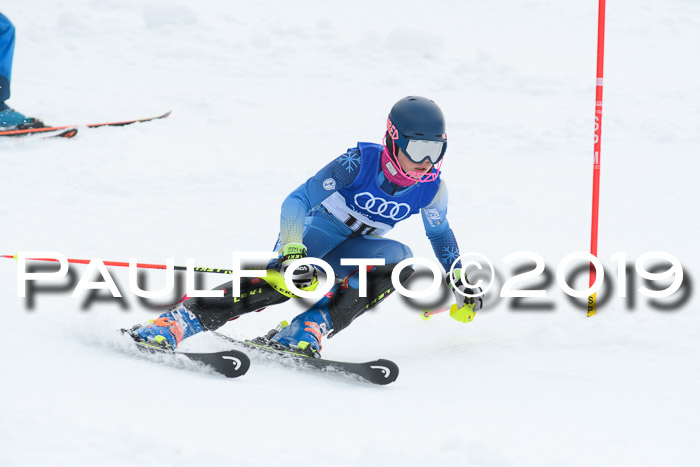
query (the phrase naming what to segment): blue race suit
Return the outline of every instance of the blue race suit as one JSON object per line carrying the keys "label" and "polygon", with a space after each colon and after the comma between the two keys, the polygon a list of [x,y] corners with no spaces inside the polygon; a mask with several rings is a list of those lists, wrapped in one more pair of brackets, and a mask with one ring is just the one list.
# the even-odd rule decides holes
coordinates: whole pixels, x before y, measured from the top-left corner
{"label": "blue race suit", "polygon": [[[309,339],[305,324],[318,318],[336,333],[345,328],[358,316],[390,294],[393,289],[390,279],[392,265],[412,256],[410,248],[402,243],[382,236],[396,224],[414,214],[421,213],[426,233],[440,262],[447,272],[459,255],[457,242],[446,218],[448,197],[445,183],[438,177],[435,181],[402,187],[387,181],[380,166],[383,145],[359,143],[335,159],[291,193],[282,204],[280,230],[275,249],[278,253],[286,243],[304,243],[309,256],[324,259],[333,269],[337,279],[344,279],[310,309],[296,317],[291,324],[277,335],[285,345]],[[185,307],[196,315],[204,329],[212,330],[243,314],[287,301],[288,297],[259,279],[241,281],[241,297],[233,297],[229,282],[217,287],[225,292],[222,298],[191,298],[184,302]],[[341,258],[384,258],[386,266],[368,271],[368,288],[375,288],[365,297],[359,297],[359,276],[357,266],[340,266]],[[412,273],[407,267],[399,278],[402,282]],[[276,259],[267,267],[278,268]]]}
{"label": "blue race suit", "polygon": [[4,107],[2,103],[10,98],[10,84],[12,64],[15,40],[15,29],[9,19],[0,13],[0,107]]}

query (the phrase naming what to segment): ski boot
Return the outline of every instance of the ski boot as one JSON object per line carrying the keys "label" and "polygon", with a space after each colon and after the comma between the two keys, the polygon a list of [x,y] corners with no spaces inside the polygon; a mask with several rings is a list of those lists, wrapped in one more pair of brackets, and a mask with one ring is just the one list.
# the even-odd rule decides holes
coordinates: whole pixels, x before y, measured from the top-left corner
{"label": "ski boot", "polygon": [[181,305],[178,309],[173,310],[163,314],[145,325],[136,325],[131,330],[127,331],[135,340],[169,350],[173,350],[179,345],[181,341],[191,336],[204,330],[198,318],[190,311],[186,307]]}
{"label": "ski boot", "polygon": [[24,129],[35,128],[40,128],[45,126],[42,121],[33,118],[27,117],[21,113],[9,108],[4,102],[0,102],[0,130]]}
{"label": "ski boot", "polygon": [[267,338],[272,342],[282,346],[287,350],[292,350],[314,358],[320,358],[321,342],[322,337],[327,335],[332,329],[332,324],[329,311],[327,307],[320,307],[318,308],[313,308],[299,315],[288,325],[283,327],[272,335],[268,334]]}

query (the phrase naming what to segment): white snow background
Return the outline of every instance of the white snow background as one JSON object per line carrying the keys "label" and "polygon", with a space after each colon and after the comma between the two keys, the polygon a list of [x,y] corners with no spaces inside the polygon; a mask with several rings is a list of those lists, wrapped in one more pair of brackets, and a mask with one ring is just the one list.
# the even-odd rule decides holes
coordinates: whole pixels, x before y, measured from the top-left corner
{"label": "white snow background", "polygon": [[[36,292],[33,305],[17,297],[16,262],[0,261],[0,466],[162,465],[167,466],[367,465],[584,466],[698,465],[700,323],[693,286],[700,263],[697,256],[700,132],[700,4],[690,0],[608,2],[607,20],[599,257],[607,267],[606,283],[613,296],[593,319],[552,282],[544,299],[529,299],[537,310],[515,309],[513,299],[497,298],[502,281],[528,262],[505,264],[503,257],[525,249],[543,255],[552,274],[565,254],[589,249],[597,11],[597,2],[539,0],[342,2],[71,0],[4,0],[0,9],[18,29],[10,105],[51,124],[86,123],[154,116],[172,109],[170,119],[120,128],[82,129],[74,140],[0,139],[0,253],[59,251],[70,257],[160,263],[171,257],[180,265],[191,256],[199,266],[230,268],[232,252],[270,250],[278,232],[279,205],[291,190],[358,141],[380,142],[389,108],[401,97],[413,94],[436,99],[447,117],[449,146],[443,169],[450,191],[450,220],[463,252],[479,252],[493,260],[500,278],[474,322],[464,325],[442,314],[424,323],[412,304],[394,295],[324,345],[324,357],[357,361],[389,357],[401,366],[398,381],[384,388],[254,361],[248,374],[236,380],[159,364],[125,353],[117,329],[158,316],[129,292],[127,269],[110,268],[125,299],[86,302],[87,294],[73,299],[64,279],[61,292]],[[677,255],[685,270],[684,288],[658,306],[635,290],[642,282],[632,269],[632,295],[618,299],[614,252],[625,251],[630,263],[652,249]],[[291,301],[228,324],[221,331],[242,338],[254,337],[300,312],[303,304]],[[389,235],[410,245],[416,257],[434,257],[418,217],[403,223]],[[182,344],[188,350],[214,350],[228,347],[207,333]],[[151,289],[163,287],[164,271],[144,272]],[[225,282],[226,276],[202,275],[206,288]],[[585,271],[571,283],[585,289]]]}

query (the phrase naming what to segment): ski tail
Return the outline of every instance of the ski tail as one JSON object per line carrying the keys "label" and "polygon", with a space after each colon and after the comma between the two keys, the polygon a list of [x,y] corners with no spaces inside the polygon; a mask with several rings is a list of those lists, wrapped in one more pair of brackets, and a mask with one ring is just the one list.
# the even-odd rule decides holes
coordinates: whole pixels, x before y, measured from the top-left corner
{"label": "ski tail", "polygon": [[51,134],[46,136],[42,136],[42,138],[53,138],[57,137],[64,138],[72,138],[77,135],[79,129],[75,128],[71,128],[69,129],[57,132],[56,134]]}
{"label": "ski tail", "polygon": [[65,126],[63,127],[48,127],[32,128],[22,129],[6,130],[0,131],[0,136],[27,136],[29,135],[56,132],[61,130],[74,129],[75,126]]}

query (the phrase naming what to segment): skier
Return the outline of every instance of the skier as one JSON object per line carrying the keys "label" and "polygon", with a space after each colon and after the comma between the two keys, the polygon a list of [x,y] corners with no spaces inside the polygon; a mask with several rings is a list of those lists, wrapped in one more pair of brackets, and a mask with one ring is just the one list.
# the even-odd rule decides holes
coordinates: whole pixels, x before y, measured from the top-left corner
{"label": "skier", "polygon": [[[222,298],[190,298],[146,325],[136,325],[129,331],[134,339],[172,350],[184,339],[204,330],[214,330],[243,314],[288,300],[292,296],[280,276],[292,261],[310,256],[323,259],[332,267],[339,282],[320,300],[285,327],[279,328],[254,341],[278,348],[300,352],[313,357],[320,357],[321,337],[336,334],[350,325],[353,320],[394,291],[390,275],[396,263],[413,256],[408,246],[381,236],[399,222],[421,211],[424,226],[437,258],[447,273],[459,254],[457,242],[446,218],[448,197],[446,185],[439,176],[447,144],[444,115],[435,102],[423,97],[409,96],[398,101],[389,112],[384,144],[360,143],[334,160],[290,194],[282,204],[279,236],[274,249],[280,257],[269,264],[267,278],[241,278],[239,297],[232,297],[230,282],[217,287],[225,292]],[[482,307],[481,290],[460,277],[461,265],[457,264],[447,281],[457,299],[451,316],[462,322],[471,321],[476,311]],[[384,258],[385,266],[367,266],[367,295],[361,298],[359,290],[359,268],[340,264],[341,258]],[[316,269],[312,266],[301,266],[293,271],[293,283],[300,289],[316,287]],[[405,268],[400,276],[401,283],[413,273],[412,268]],[[479,296],[472,298],[459,292]]]}
{"label": "skier", "polygon": [[22,114],[8,107],[6,103],[10,96],[10,82],[15,40],[15,29],[13,25],[6,16],[0,13],[0,130],[5,130],[19,128],[36,128],[44,126],[42,122],[33,118],[29,118]]}

